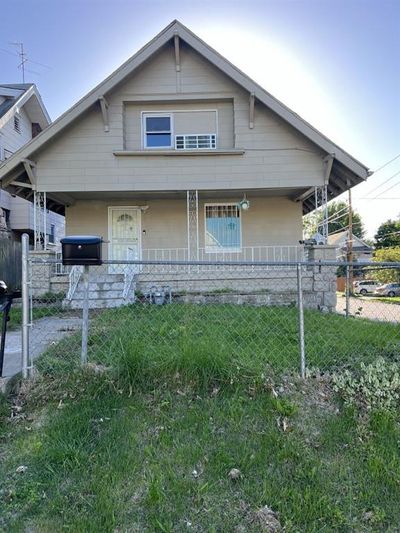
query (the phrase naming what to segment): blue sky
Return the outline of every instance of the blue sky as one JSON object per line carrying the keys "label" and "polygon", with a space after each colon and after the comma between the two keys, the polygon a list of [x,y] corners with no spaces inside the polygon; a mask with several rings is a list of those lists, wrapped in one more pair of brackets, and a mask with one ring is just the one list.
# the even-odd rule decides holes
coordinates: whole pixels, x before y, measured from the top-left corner
{"label": "blue sky", "polygon": [[[400,2],[396,0],[331,0],[223,1],[97,0],[0,0],[2,16],[0,34],[0,80],[4,83],[21,82],[21,75],[12,42],[23,42],[29,58],[26,79],[37,84],[52,118],[56,118],[110,73],[172,20],[177,18],[283,102],[355,157],[374,170],[400,153]],[[400,213],[400,174],[384,184],[400,167],[400,157],[353,190],[356,207],[364,218],[369,236],[373,235],[379,223]]]}

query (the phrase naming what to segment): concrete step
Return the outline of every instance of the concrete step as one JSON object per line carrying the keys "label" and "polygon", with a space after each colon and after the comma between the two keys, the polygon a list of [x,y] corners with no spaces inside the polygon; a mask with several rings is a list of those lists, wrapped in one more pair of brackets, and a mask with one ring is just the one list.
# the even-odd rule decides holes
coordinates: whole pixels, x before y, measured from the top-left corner
{"label": "concrete step", "polygon": [[[89,281],[90,283],[95,282],[95,283],[100,282],[123,282],[124,280],[124,274],[110,274],[106,273],[98,274],[98,275],[94,273],[89,276]],[[82,279],[83,278],[81,278],[80,283]]]}
{"label": "concrete step", "polygon": [[[106,283],[90,284],[89,287],[89,292],[98,291],[105,291],[109,290],[114,291],[123,291],[125,285],[122,283],[116,282],[118,283]],[[83,284],[79,284],[76,289],[75,292],[79,291],[84,292],[85,288]]]}
{"label": "concrete step", "polygon": [[[100,298],[111,298],[109,299],[121,298],[123,294],[123,290],[122,289],[118,290],[89,290],[89,299],[92,300]],[[73,299],[85,299],[85,292],[80,290],[76,290],[73,296]],[[134,294],[134,289],[131,288],[130,294]]]}
{"label": "concrete step", "polygon": [[[88,305],[89,309],[99,309],[120,307],[126,305],[134,303],[134,299],[132,298],[125,299],[121,298],[98,298],[93,300],[89,299]],[[74,299],[70,302],[65,300],[64,299],[63,306],[72,309],[82,309],[83,305],[83,300],[79,299]]]}

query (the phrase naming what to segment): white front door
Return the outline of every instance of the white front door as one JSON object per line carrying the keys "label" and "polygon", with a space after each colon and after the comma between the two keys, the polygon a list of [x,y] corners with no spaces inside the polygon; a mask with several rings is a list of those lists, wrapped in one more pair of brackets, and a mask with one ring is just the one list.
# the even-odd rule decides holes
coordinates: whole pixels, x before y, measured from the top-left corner
{"label": "white front door", "polygon": [[[109,207],[109,259],[120,260],[140,260],[141,256],[140,237],[140,217],[141,213],[140,209],[131,207]],[[110,272],[119,273],[126,271],[126,265],[111,265]]]}

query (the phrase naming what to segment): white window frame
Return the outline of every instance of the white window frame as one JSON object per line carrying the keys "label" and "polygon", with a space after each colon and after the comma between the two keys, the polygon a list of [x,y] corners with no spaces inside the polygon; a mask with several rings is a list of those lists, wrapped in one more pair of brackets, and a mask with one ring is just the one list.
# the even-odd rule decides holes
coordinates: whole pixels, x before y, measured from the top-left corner
{"label": "white window frame", "polygon": [[[173,117],[173,113],[169,112],[142,112],[142,147],[147,150],[157,150],[170,149],[174,147],[174,136]],[[155,146],[147,146],[147,140],[146,119],[147,117],[162,118],[170,118],[170,131],[165,133],[170,133],[170,145],[153,147]],[[156,133],[162,133],[161,131]]]}
{"label": "white window frame", "polygon": [[[204,203],[204,244],[206,253],[235,253],[242,252],[242,218],[241,211],[236,202],[220,202],[216,203]],[[207,227],[207,219],[206,214],[207,210],[206,208],[211,206],[216,207],[218,206],[225,207],[235,206],[234,207],[238,208],[239,218],[238,216],[240,222],[239,231],[240,244],[239,247],[230,247],[232,248],[224,247],[218,248],[211,247],[207,247],[206,243]]]}

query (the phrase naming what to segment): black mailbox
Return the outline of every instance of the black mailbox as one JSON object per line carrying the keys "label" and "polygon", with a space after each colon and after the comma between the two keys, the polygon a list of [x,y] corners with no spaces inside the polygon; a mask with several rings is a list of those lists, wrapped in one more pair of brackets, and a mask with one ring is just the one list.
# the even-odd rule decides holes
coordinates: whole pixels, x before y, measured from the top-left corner
{"label": "black mailbox", "polygon": [[101,237],[97,236],[79,235],[81,236],[67,236],[61,239],[62,249],[62,261],[63,265],[102,265],[102,243],[103,241]]}

